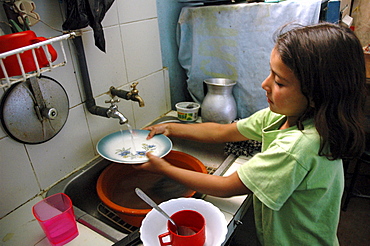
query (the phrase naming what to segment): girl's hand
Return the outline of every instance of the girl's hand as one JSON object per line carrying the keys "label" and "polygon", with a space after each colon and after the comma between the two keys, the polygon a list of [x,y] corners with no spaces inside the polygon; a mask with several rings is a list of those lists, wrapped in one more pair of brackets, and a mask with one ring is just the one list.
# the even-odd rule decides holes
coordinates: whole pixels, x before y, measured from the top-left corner
{"label": "girl's hand", "polygon": [[166,161],[165,160],[154,155],[149,152],[146,153],[146,154],[149,159],[149,161],[145,163],[137,165],[133,165],[134,168],[138,170],[143,170],[148,171],[153,173],[162,174],[162,171],[166,166],[171,165],[171,164]]}
{"label": "girl's hand", "polygon": [[162,134],[166,136],[170,135],[169,124],[157,124],[159,125],[155,125],[144,128],[144,130],[149,130],[150,132],[147,137],[146,139],[148,140],[152,138],[153,138],[154,135],[158,134]]}

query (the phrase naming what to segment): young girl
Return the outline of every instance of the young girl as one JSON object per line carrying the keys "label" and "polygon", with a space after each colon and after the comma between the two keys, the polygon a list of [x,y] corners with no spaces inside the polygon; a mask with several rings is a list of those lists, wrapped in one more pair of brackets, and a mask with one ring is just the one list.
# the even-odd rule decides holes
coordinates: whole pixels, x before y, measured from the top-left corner
{"label": "young girl", "polygon": [[365,68],[364,57],[360,42],[350,29],[326,23],[312,26],[299,27],[278,36],[275,46],[272,51],[270,61],[271,72],[262,84],[270,107],[236,123],[222,125],[214,123],[190,124],[164,124],[148,127],[151,131],[147,138],[160,134],[206,142],[244,141],[248,139],[262,141],[262,151],[242,166],[233,174],[227,177],[212,176],[178,168],[155,156],[148,154],[149,162],[134,167],[163,174],[200,192],[216,196],[225,197],[243,194],[253,194],[256,229],[261,245],[339,245],[336,233],[339,219],[341,199],[344,187],[344,179],[342,159],[355,157],[363,152],[365,140],[365,136],[362,123],[365,94]]}

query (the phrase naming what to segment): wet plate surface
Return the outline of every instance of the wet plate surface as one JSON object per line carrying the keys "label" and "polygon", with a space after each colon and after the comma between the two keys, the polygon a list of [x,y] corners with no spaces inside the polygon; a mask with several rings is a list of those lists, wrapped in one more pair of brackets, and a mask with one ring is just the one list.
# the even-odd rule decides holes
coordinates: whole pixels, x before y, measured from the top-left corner
{"label": "wet plate surface", "polygon": [[148,151],[157,156],[162,157],[166,155],[170,152],[172,148],[172,144],[171,140],[167,137],[163,135],[155,135],[151,140],[145,140],[148,135],[149,131],[145,130],[133,130],[132,134],[127,130],[123,131],[119,131],[108,135],[104,137],[98,142],[97,146],[97,150],[100,155],[105,158],[109,160],[117,163],[132,164],[139,164],[148,161],[148,157],[147,159],[146,154]]}

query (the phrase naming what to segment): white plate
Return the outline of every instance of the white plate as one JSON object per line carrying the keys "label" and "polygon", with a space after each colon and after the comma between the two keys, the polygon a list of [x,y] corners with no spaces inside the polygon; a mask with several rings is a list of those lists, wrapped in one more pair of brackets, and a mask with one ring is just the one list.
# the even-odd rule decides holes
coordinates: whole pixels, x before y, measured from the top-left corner
{"label": "white plate", "polygon": [[[206,239],[205,246],[219,246],[224,242],[227,232],[227,223],[224,215],[217,207],[210,203],[200,199],[190,198],[177,198],[179,199],[174,199],[164,202],[159,205],[164,211],[171,215],[178,211],[187,209],[194,210],[202,214],[206,221]],[[147,214],[142,223],[140,230],[141,234],[140,237],[144,245],[145,246],[160,246],[158,235],[167,232],[167,219],[154,209]]]}
{"label": "white plate", "polygon": [[[100,155],[105,158],[109,160],[117,163],[134,164],[139,164],[148,161],[148,159],[146,156],[146,152],[150,152],[154,155],[161,157],[165,156],[170,152],[172,148],[172,144],[171,140],[167,137],[163,135],[156,135],[148,141],[146,139],[150,131],[146,130],[133,130],[132,136],[129,130],[125,130],[123,131],[119,131],[108,135],[102,138],[97,144],[97,150]],[[136,156],[134,153],[136,149]]]}

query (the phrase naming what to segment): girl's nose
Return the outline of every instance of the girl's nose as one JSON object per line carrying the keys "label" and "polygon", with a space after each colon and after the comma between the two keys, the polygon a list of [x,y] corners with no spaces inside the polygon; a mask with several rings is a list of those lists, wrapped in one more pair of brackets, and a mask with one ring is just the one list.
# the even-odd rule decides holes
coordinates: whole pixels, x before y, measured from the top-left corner
{"label": "girl's nose", "polygon": [[268,92],[270,92],[271,88],[270,87],[269,81],[271,76],[271,74],[262,82],[261,87]]}

